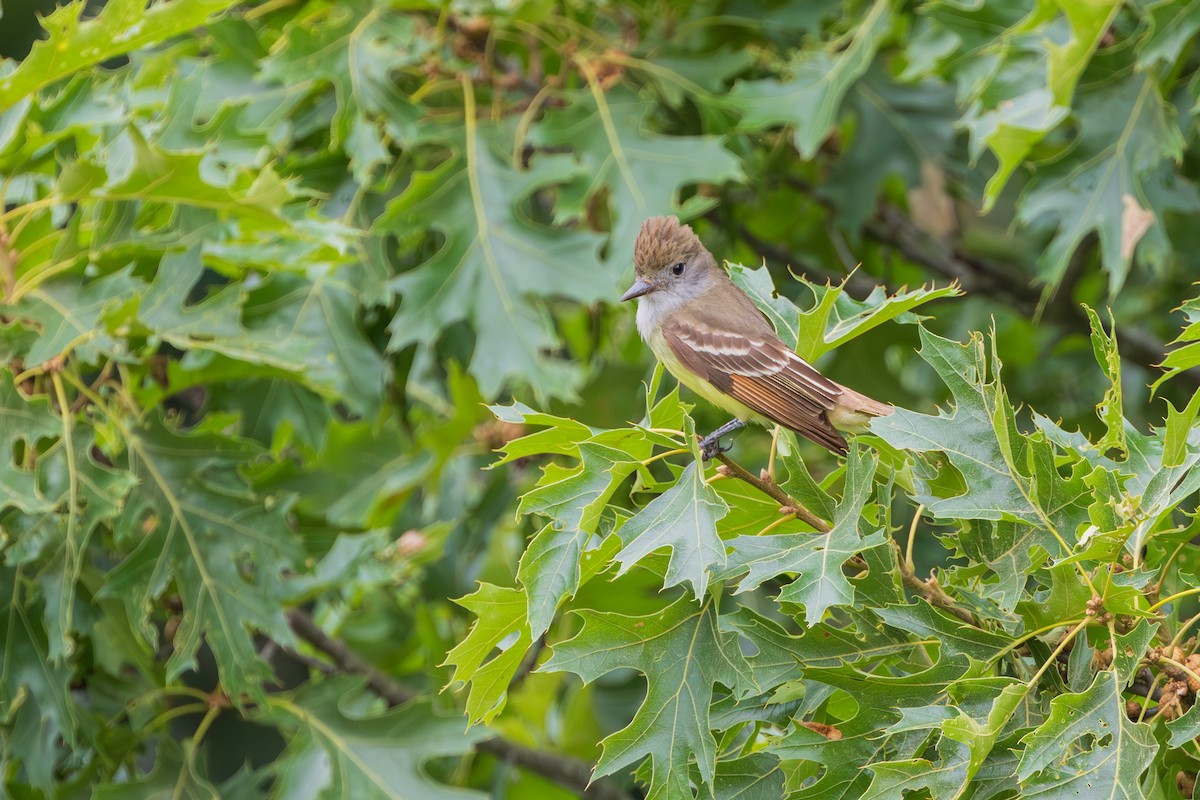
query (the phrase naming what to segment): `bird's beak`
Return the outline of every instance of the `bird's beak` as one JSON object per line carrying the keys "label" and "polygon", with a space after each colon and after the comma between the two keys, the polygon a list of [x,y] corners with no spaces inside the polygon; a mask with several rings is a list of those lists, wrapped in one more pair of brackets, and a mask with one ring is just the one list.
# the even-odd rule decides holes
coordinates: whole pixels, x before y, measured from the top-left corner
{"label": "bird's beak", "polygon": [[623,302],[643,296],[655,288],[655,284],[647,281],[639,277],[622,296],[620,299]]}

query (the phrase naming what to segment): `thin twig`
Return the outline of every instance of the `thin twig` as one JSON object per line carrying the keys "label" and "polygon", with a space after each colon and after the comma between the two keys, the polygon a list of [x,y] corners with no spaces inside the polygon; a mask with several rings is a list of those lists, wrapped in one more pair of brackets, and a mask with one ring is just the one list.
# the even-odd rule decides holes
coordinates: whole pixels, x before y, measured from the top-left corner
{"label": "thin twig", "polygon": [[[570,757],[536,750],[498,736],[476,743],[476,750],[488,753],[509,764],[527,769],[591,800],[634,800],[631,796],[606,778],[592,780],[592,767],[584,761]],[[391,705],[400,705],[418,697],[417,693],[403,686],[371,665],[344,642],[327,635],[305,611],[295,608],[286,615],[290,625],[295,633],[314,647],[330,656],[342,672],[365,676],[368,686]]]}
{"label": "thin twig", "polygon": [[296,634],[316,648],[330,656],[342,672],[364,676],[367,680],[367,684],[373,691],[392,705],[400,705],[417,698],[419,694],[397,682],[371,665],[344,642],[328,635],[316,623],[309,614],[299,609],[295,609],[287,613],[288,624]]}
{"label": "thin twig", "polygon": [[[817,530],[826,533],[831,530],[830,524],[808,509],[771,480],[753,475],[722,452],[715,457],[722,462],[724,472],[754,486],[780,504],[781,514],[793,514]],[[948,611],[972,626],[977,626],[976,620],[969,611],[958,606],[933,576],[925,580],[918,578],[905,562],[903,554],[899,554],[900,573],[904,585],[912,589],[933,605]],[[848,561],[857,568],[866,568],[866,562],[857,555]]]}
{"label": "thin twig", "polygon": [[782,514],[793,513],[818,531],[828,533],[831,529],[830,524],[819,517],[786,492],[772,480],[754,476],[730,458],[724,453],[720,453],[715,457],[721,462],[728,474],[752,485],[779,503]]}
{"label": "thin twig", "polygon": [[927,579],[923,580],[917,576],[906,561],[900,550],[899,544],[893,541],[897,552],[900,575],[904,585],[924,597],[930,604],[943,609],[955,615],[971,626],[978,627],[978,623],[969,611],[957,605],[953,598],[947,594],[935,577],[931,576]]}

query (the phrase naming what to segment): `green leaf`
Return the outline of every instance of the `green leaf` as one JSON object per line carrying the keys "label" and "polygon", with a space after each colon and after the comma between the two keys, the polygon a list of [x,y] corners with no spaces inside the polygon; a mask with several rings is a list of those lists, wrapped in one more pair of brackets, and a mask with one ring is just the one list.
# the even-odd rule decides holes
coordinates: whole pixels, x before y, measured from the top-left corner
{"label": "green leaf", "polygon": [[1122,6],[1120,0],[1092,0],[1091,2],[1058,4],[1070,25],[1071,37],[1064,45],[1053,42],[1047,44],[1049,58],[1047,72],[1049,86],[1058,105],[1069,106],[1077,83],[1103,36],[1109,29]]}
{"label": "green leaf", "polygon": [[1142,13],[1149,24],[1149,34],[1138,43],[1138,61],[1145,66],[1172,65],[1180,58],[1184,49],[1200,30],[1200,2],[1196,0],[1157,0],[1148,4]]}
{"label": "green leaf", "polygon": [[1049,584],[1049,590],[1029,592],[1018,605],[1018,612],[1025,618],[1027,627],[1041,628],[1085,615],[1087,602],[1091,599],[1091,589],[1080,580],[1075,564],[1058,562],[1046,567],[1039,579],[1042,584]]}
{"label": "green leaf", "polygon": [[144,775],[130,774],[129,779],[98,786],[94,795],[97,800],[210,800],[215,797],[223,797],[221,790],[205,777],[198,774],[188,762],[184,744],[170,738],[162,737],[155,743],[152,759],[153,769]]}
{"label": "green leaf", "polygon": [[124,349],[118,337],[113,335],[105,321],[107,314],[128,301],[144,287],[141,282],[131,278],[131,270],[127,268],[82,285],[78,280],[50,282],[31,291],[14,304],[4,306],[6,313],[20,320],[22,324],[36,326],[37,337],[25,343],[12,332],[4,335],[14,342],[10,354],[23,358],[27,367],[38,367],[53,358],[74,355],[86,363],[97,364],[102,357],[113,358],[124,356]]}
{"label": "green leaf", "polygon": [[119,522],[119,540],[135,544],[133,551],[109,573],[99,596],[120,599],[150,642],[158,637],[146,616],[168,589],[174,585],[186,612],[173,640],[173,651],[167,662],[167,675],[174,677],[195,666],[195,655],[203,640],[212,649],[225,687],[234,698],[242,691],[256,693],[272,673],[259,655],[254,636],[259,632],[284,645],[295,639],[284,617],[282,603],[286,593],[282,577],[298,557],[295,539],[286,521],[289,501],[257,497],[238,475],[238,469],[258,454],[248,443],[203,430],[182,434],[151,418],[143,427],[123,429],[129,452],[129,466],[143,486],[128,499]]}
{"label": "green leaf", "polygon": [[1184,302],[1179,309],[1185,316],[1186,324],[1182,332],[1168,347],[1168,351],[1161,365],[1165,372],[1152,385],[1152,389],[1156,391],[1162,384],[1187,370],[1200,366],[1200,297],[1194,297]]}
{"label": "green leaf", "polygon": [[19,100],[85,68],[156,43],[162,42],[202,25],[214,15],[234,5],[233,0],[171,0],[148,7],[139,0],[112,0],[87,20],[80,20],[88,4],[80,0],[57,8],[42,19],[42,25],[48,36],[43,40],[35,42],[29,54],[11,74],[0,79],[0,109],[6,109]]}
{"label": "green leaf", "polygon": [[[96,461],[91,431],[71,417],[71,431],[64,430],[61,439],[40,455],[38,462],[39,482],[54,506],[66,514],[38,514],[31,519],[35,527],[23,530],[17,544],[6,551],[6,560],[13,565],[40,560],[39,580],[44,590],[46,618],[45,623],[50,658],[57,663],[75,653],[78,638],[90,615],[77,608],[78,594],[90,595],[91,587],[82,580],[94,550],[90,545],[95,534],[104,535],[125,504],[128,492],[135,486],[135,478],[126,472],[110,469]],[[34,534],[39,529],[45,533],[44,537]]]}
{"label": "green leaf", "polygon": [[537,191],[565,183],[577,176],[579,168],[567,157],[538,157],[529,170],[519,171],[495,155],[496,132],[489,126],[479,126],[461,139],[458,151],[434,171],[416,173],[407,189],[394,199],[374,226],[378,236],[437,230],[445,240],[433,256],[392,280],[391,287],[402,305],[389,326],[392,349],[434,342],[455,322],[468,321],[475,333],[475,348],[468,365],[485,397],[494,398],[507,382],[517,378],[529,385],[540,398],[572,395],[581,376],[577,365],[546,355],[559,347],[544,303],[548,296],[563,296],[583,303],[616,296],[616,274],[605,273],[596,256],[601,237],[588,232],[548,228],[531,220],[522,205]]}
{"label": "green leaf", "polygon": [[1165,722],[1166,727],[1171,735],[1167,745],[1171,748],[1180,748],[1200,736],[1200,711],[1196,710],[1200,708],[1200,702],[1190,708],[1179,718]]}
{"label": "green leaf", "polygon": [[[802,604],[805,608],[805,620],[809,627],[820,622],[829,608],[836,606],[855,606],[855,590],[842,572],[844,563],[858,552],[887,542],[886,534],[866,519],[865,507],[871,498],[877,458],[856,445],[847,458],[846,488],[836,509],[831,530],[827,533],[776,534],[764,536],[739,536],[731,541],[730,575],[747,570],[736,590],[740,593],[757,588],[764,582],[784,573],[796,573],[797,578],[782,587],[776,601]],[[864,536],[861,532],[862,527],[870,531]]]}
{"label": "green leaf", "polygon": [[533,513],[549,517],[551,521],[531,540],[521,560],[517,575],[529,594],[529,621],[535,636],[540,636],[549,626],[559,603],[578,589],[581,575],[579,561],[595,533],[606,504],[622,481],[639,466],[626,452],[587,442],[579,446],[580,462],[577,468],[569,471],[548,467],[537,489],[523,496],[518,511],[522,514]]}
{"label": "green leaf", "polygon": [[808,284],[817,300],[816,305],[800,317],[797,351],[804,359],[812,361],[840,346],[890,321],[913,323],[919,319],[910,311],[931,301],[961,295],[960,290],[954,285],[941,288],[931,287],[912,290],[902,289],[890,295],[881,287],[876,287],[869,296],[860,301],[844,294],[844,286],[824,286]]}
{"label": "green leaf", "polygon": [[942,728],[945,736],[956,741],[968,749],[969,757],[962,786],[969,784],[991,754],[1001,734],[1021,703],[1027,699],[1030,688],[1027,684],[1006,683],[991,703],[986,719],[979,721],[965,713],[944,722]]}
{"label": "green leaf", "polygon": [[742,115],[740,128],[754,130],[777,124],[787,124],[793,127],[795,144],[802,158],[811,159],[836,123],[843,98],[852,85],[866,72],[882,42],[892,29],[891,3],[886,0],[875,0],[856,25],[850,43],[839,52],[833,53],[823,49],[804,50],[792,67],[792,77],[784,82],[773,78],[737,82],[727,98]]}
{"label": "green leaf", "polygon": [[1085,306],[1091,330],[1091,340],[1094,353],[1110,384],[1100,404],[1097,405],[1097,412],[1106,428],[1106,435],[1101,441],[1096,443],[1096,449],[1103,454],[1115,449],[1124,458],[1126,447],[1124,432],[1125,428],[1121,381],[1121,366],[1116,337],[1115,326],[1111,335],[1106,332],[1096,311],[1089,307]]}
{"label": "green leaf", "polygon": [[249,229],[282,230],[288,224],[281,211],[283,204],[293,198],[292,188],[269,167],[238,173],[225,183],[212,176],[204,163],[205,154],[189,152],[174,153],[146,140],[137,128],[129,127],[124,129],[110,145],[104,164],[94,165],[79,161],[68,166],[61,175],[57,185],[63,201],[98,199],[135,202],[139,204],[162,203],[170,207],[192,208],[239,218]]}
{"label": "green leaf", "polygon": [[1200,391],[1196,391],[1187,405],[1182,411],[1177,410],[1167,401],[1167,417],[1163,439],[1162,465],[1167,468],[1181,466],[1187,457],[1190,446],[1189,442],[1192,431],[1196,426],[1196,418],[1200,413]]}
{"label": "green leaf", "polygon": [[736,635],[719,631],[716,609],[710,600],[699,605],[683,598],[655,613],[638,617],[578,610],[584,626],[575,638],[554,646],[554,655],[541,669],[550,672],[570,671],[591,683],[617,668],[634,668],[647,677],[647,694],[629,726],[603,740],[604,752],[595,769],[596,776],[608,775],[650,756],[652,771],[648,800],[690,796],[689,764],[694,758],[702,781],[711,786],[715,778],[716,743],[710,731],[709,711],[716,682],[740,696],[756,689],[749,667],[739,649]]}
{"label": "green leaf", "polygon": [[46,497],[38,485],[33,468],[38,441],[43,438],[56,438],[62,434],[64,422],[51,413],[48,401],[44,397],[28,398],[14,385],[12,371],[5,371],[0,377],[0,416],[4,422],[0,426],[0,509],[15,508],[29,514],[49,512],[56,506],[56,499]]}
{"label": "green leaf", "polygon": [[[1078,81],[1122,5],[1112,0],[1099,0],[1095,2],[1046,4],[1011,28],[1001,40],[1004,44],[1003,61],[985,95],[991,107],[970,123],[975,157],[985,143],[992,150],[1000,164],[984,190],[984,211],[990,210],[1014,172],[1030,155],[1034,148],[1067,117]],[[1046,22],[1046,12],[1056,6],[1064,12],[1071,35],[1060,43],[1057,37],[1047,36],[1033,25]],[[1045,71],[1044,85],[1037,80],[1043,64]]]}
{"label": "green leaf", "polygon": [[433,465],[431,454],[415,450],[411,442],[392,425],[377,426],[366,422],[342,423],[333,422],[326,427],[326,446],[317,457],[318,470],[301,470],[280,480],[271,481],[269,487],[294,492],[301,496],[301,507],[335,525],[361,529],[390,526],[404,499],[427,480]]}
{"label": "green leaf", "polygon": [[956,536],[956,544],[967,558],[974,563],[983,564],[995,574],[995,581],[982,582],[976,585],[983,595],[995,603],[1003,611],[1013,611],[1024,593],[1027,575],[1042,564],[1051,552],[1056,552],[1060,549],[1051,532],[1043,528],[1010,521],[978,521],[962,525]]}
{"label": "green leaf", "polygon": [[921,355],[948,386],[954,399],[954,411],[933,416],[898,408],[891,416],[874,420],[870,429],[894,447],[925,453],[937,451],[945,454],[953,473],[938,458],[916,474],[917,498],[934,517],[949,519],[1015,520],[1044,529],[1065,542],[1073,539],[1077,529],[1088,523],[1087,508],[1091,501],[1091,489],[1084,480],[1091,467],[1076,454],[1069,477],[1062,474],[1052,446],[1040,434],[1024,435],[1016,426],[1015,413],[999,380],[1000,364],[993,352],[990,361],[985,357],[982,338],[977,334],[965,345],[947,340],[921,329]]}
{"label": "green leaf", "polygon": [[814,295],[817,303],[810,309],[802,311],[788,299],[777,294],[768,269],[764,267],[751,269],[738,264],[728,264],[729,274],[734,283],[746,292],[771,322],[782,339],[807,360],[814,361],[835,348],[889,321],[915,322],[917,318],[908,312],[926,303],[940,298],[957,296],[961,292],[954,286],[927,289],[903,290],[889,296],[882,287],[878,287],[864,300],[858,301],[844,293],[844,285],[826,286],[812,283],[801,277],[797,280]]}
{"label": "green leaf", "polygon": [[346,401],[355,412],[373,416],[379,409],[388,366],[373,345],[365,338],[358,321],[356,292],[336,273],[314,264],[307,278],[276,273],[248,297],[241,286],[229,286],[193,303],[186,299],[204,283],[204,268],[198,247],[164,256],[153,282],[143,290],[137,319],[153,336],[186,352],[179,365],[192,381],[212,381],[261,373],[246,366],[256,365],[283,372],[318,394]]}
{"label": "green leaf", "polygon": [[[936,797],[961,797],[971,789],[982,791],[980,776],[988,762],[995,763],[995,748],[998,740],[1007,736],[1009,722],[1027,698],[1030,687],[1011,678],[971,677],[953,684],[949,690],[949,703],[945,706],[902,709],[904,717],[889,730],[896,731],[941,730],[942,736],[937,743],[937,760],[918,758],[877,762],[870,767],[875,776],[866,797],[876,798],[893,797],[899,799],[903,793],[926,787]],[[1007,764],[1000,764],[1001,770],[991,778],[1016,785],[1011,779],[1011,770],[1003,771]]]}
{"label": "green leaf", "polygon": [[778,759],[763,753],[756,753],[736,760],[718,762],[715,778],[713,782],[713,794],[717,800],[777,800],[785,795],[784,784],[784,774]]}
{"label": "green leaf", "polygon": [[776,623],[743,605],[736,610],[721,617],[722,626],[736,630],[758,651],[747,658],[758,686],[764,690],[773,689],[786,681],[797,678],[803,670],[872,661],[894,655],[910,653],[917,646],[908,637],[878,625],[857,626],[850,629],[840,628],[826,622],[802,629],[798,635],[789,635]]}
{"label": "green leaf", "polygon": [[1116,675],[1116,680],[1121,686],[1125,686],[1132,680],[1160,626],[1157,622],[1150,622],[1145,619],[1139,619],[1133,629],[1125,633],[1116,635],[1113,642],[1113,669]]}
{"label": "green leaf", "polygon": [[1161,266],[1172,247],[1162,220],[1168,212],[1190,213],[1200,208],[1200,198],[1192,184],[1176,180],[1171,166],[1182,157],[1183,142],[1173,108],[1162,96],[1157,82],[1147,73],[1133,73],[1117,82],[1080,95],[1076,109],[1080,130],[1073,157],[1040,168],[1024,191],[1017,215],[1018,222],[1030,225],[1053,225],[1056,233],[1037,263],[1039,275],[1053,287],[1061,281],[1073,252],[1087,235],[1095,230],[1099,238],[1102,266],[1107,273],[1110,296],[1121,290],[1139,251],[1141,263]]}
{"label": "green leaf", "polygon": [[254,715],[258,721],[277,724],[293,733],[278,766],[280,797],[319,792],[333,796],[395,800],[467,800],[485,795],[432,782],[422,766],[433,758],[468,754],[476,743],[490,735],[482,729],[469,729],[462,719],[437,716],[428,702],[413,702],[381,714],[365,714],[360,702],[357,712],[352,704],[360,692],[360,682],[337,678],[304,688],[292,695],[276,695]]}
{"label": "green leaf", "polygon": [[337,7],[309,6],[296,16],[279,44],[263,61],[259,75],[286,87],[294,85],[294,75],[305,75],[307,84],[328,83],[333,87],[337,100],[329,130],[329,147],[342,148],[349,157],[350,172],[359,185],[369,184],[378,168],[391,162],[389,147],[393,139],[408,145],[422,136],[416,123],[420,112],[400,90],[392,76],[401,69],[420,62],[429,49],[430,38],[418,35],[416,17],[394,9],[371,8],[368,4],[352,3]]}
{"label": "green leaf", "polygon": [[[930,80],[909,84],[895,81],[881,61],[875,61],[862,78],[853,84],[846,96],[846,111],[855,117],[853,136],[849,146],[840,156],[820,192],[836,204],[839,221],[848,232],[858,232],[873,210],[872,204],[862,202],[862,198],[877,196],[886,179],[896,176],[910,189],[926,184],[929,175],[938,172],[954,141],[958,112],[954,104],[953,90],[940,82]],[[919,203],[909,202],[914,212]]]}
{"label": "green leaf", "polygon": [[873,609],[874,613],[887,624],[900,631],[906,631],[916,636],[938,642],[943,652],[943,658],[960,654],[982,661],[988,661],[994,657],[1010,643],[1008,638],[972,626],[957,617],[936,609],[927,602],[921,601],[911,605],[893,605],[883,608]]}
{"label": "green leaf", "polygon": [[50,792],[56,784],[55,771],[61,745],[69,747],[77,744],[81,709],[71,698],[69,687],[71,670],[68,665],[50,658],[46,632],[40,624],[40,602],[29,596],[30,586],[17,569],[0,564],[0,638],[4,643],[5,658],[0,670],[0,741],[0,763],[8,773],[19,764],[25,772],[29,784]]}
{"label": "green leaf", "polygon": [[841,737],[828,737],[799,724],[768,749],[783,760],[800,759],[822,765],[825,771],[815,780],[795,796],[802,798],[858,798],[862,796],[870,781],[868,766],[890,757],[904,759],[915,755],[915,750],[927,740],[927,734],[924,730],[890,733],[885,730],[902,716],[901,709],[932,706],[944,695],[950,683],[962,677],[968,668],[964,660],[943,658],[931,669],[897,676],[872,674],[853,667],[807,669],[805,677],[810,681],[838,688],[854,699],[854,713],[835,725]]}
{"label": "green leaf", "polygon": [[[1127,718],[1121,685],[1115,672],[1106,671],[1098,674],[1091,687],[1083,693],[1060,695],[1051,702],[1051,714],[1044,723],[1022,740],[1025,745],[1018,772],[1023,797],[1060,796],[1069,793],[1094,796],[1098,786],[1110,797],[1130,798],[1141,797],[1138,788],[1142,775],[1159,749],[1149,724],[1132,722]],[[1079,749],[1062,747],[1065,742],[1077,743]]]}
{"label": "green leaf", "polygon": [[507,689],[532,642],[527,621],[527,602],[523,591],[481,583],[477,591],[455,601],[475,615],[476,620],[468,634],[446,655],[446,664],[455,666],[449,685],[470,683],[470,692],[465,706],[470,723],[488,723],[503,710],[507,697]]}
{"label": "green leaf", "polygon": [[632,263],[634,242],[644,220],[650,216],[674,214],[688,220],[716,202],[698,194],[683,202],[681,188],[699,183],[720,184],[741,179],[740,162],[716,136],[665,136],[651,128],[646,102],[626,90],[620,88],[607,93],[597,92],[568,96],[569,104],[564,110],[549,113],[537,132],[538,140],[548,145],[571,147],[578,156],[586,182],[582,190],[587,198],[604,198],[611,218],[611,235],[606,258],[614,278],[629,274],[628,265]]}
{"label": "green leaf", "polygon": [[[244,321],[247,329],[243,336],[258,341],[274,337],[278,342],[273,347],[287,358],[300,360],[301,366],[293,378],[325,399],[344,403],[354,413],[370,419],[378,413],[383,403],[384,388],[392,382],[392,368],[362,326],[362,309],[367,300],[353,270],[338,268],[332,264],[311,263],[304,277],[276,274],[247,300]],[[230,358],[243,358],[235,352]]]}
{"label": "green leaf", "polygon": [[861,795],[862,800],[884,800],[888,798],[903,800],[907,793],[923,788],[927,788],[933,797],[956,797],[957,793],[969,780],[968,770],[969,758],[968,748],[963,743],[944,738],[938,742],[937,750],[939,758],[935,763],[926,758],[874,762],[870,767],[873,777],[872,781],[866,792]]}
{"label": "green leaf", "polygon": [[693,461],[685,469],[673,486],[624,523],[616,532],[624,547],[613,558],[620,563],[619,575],[653,552],[665,547],[671,551],[663,588],[669,588],[685,582],[690,584],[697,601],[705,596],[712,568],[722,569],[726,563],[725,544],[717,534],[717,523],[726,515],[728,508],[713,488],[705,482],[702,470]]}
{"label": "green leaf", "polygon": [[[595,431],[573,420],[534,412],[521,404],[492,409],[504,421],[549,426],[545,429],[505,444],[503,463],[541,453],[568,455],[579,461],[571,468],[556,463],[546,466],[535,488],[522,497],[517,513],[542,515],[550,520],[531,540],[522,558],[517,573],[528,594],[530,623],[534,639],[546,631],[561,600],[577,591],[581,581],[580,560],[586,548],[592,544],[608,502],[618,487],[649,457],[655,444],[675,444],[672,440],[640,428]],[[677,393],[662,402],[678,405]]]}

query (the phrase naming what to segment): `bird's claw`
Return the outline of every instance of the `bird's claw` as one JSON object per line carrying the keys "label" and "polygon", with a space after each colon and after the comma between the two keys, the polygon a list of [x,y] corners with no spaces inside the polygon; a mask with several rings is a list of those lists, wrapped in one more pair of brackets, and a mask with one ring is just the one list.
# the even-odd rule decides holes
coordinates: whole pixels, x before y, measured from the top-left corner
{"label": "bird's claw", "polygon": [[710,436],[703,439],[699,442],[699,450],[703,461],[711,460],[720,454],[729,451],[732,447],[732,443],[726,447],[722,447],[720,441],[719,437]]}

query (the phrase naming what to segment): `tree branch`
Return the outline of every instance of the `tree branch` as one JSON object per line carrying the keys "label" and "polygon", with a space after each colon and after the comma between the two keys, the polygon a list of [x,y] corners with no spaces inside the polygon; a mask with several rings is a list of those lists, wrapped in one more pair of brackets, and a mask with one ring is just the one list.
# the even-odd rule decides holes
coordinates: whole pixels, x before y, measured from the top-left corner
{"label": "tree branch", "polygon": [[[780,504],[780,513],[792,513],[820,532],[828,533],[831,529],[830,524],[818,516],[786,492],[767,476],[756,477],[722,452],[715,457],[723,463],[717,470],[726,475],[737,478],[755,487]],[[957,605],[953,598],[947,594],[934,576],[922,581],[909,567],[901,553],[898,560],[901,578],[904,585],[922,596],[931,604],[953,614],[968,624],[977,627],[977,622],[969,611]],[[848,562],[857,567],[866,568],[866,563],[857,554]]]}
{"label": "tree branch", "polygon": [[717,468],[720,473],[737,478],[754,486],[779,503],[781,513],[793,513],[818,531],[828,533],[831,529],[830,524],[816,515],[797,500],[789,495],[765,474],[761,477],[756,477],[735,462],[724,453],[719,453],[716,457],[724,466]]}
{"label": "tree branch", "polygon": [[397,706],[417,698],[420,694],[405,687],[375,668],[342,641],[329,636],[319,627],[308,613],[299,609],[293,609],[287,613],[288,624],[296,634],[316,648],[330,656],[343,673],[366,676],[368,686],[391,705]]}
{"label": "tree branch", "polygon": [[[924,580],[920,579],[909,567],[902,555],[898,559],[900,573],[903,584],[923,597],[932,605],[942,609],[954,615],[973,627],[980,627],[971,612],[957,605],[953,598],[942,588],[936,578],[932,576]],[[894,543],[899,551],[899,543]]]}
{"label": "tree branch", "polygon": [[[592,780],[592,766],[578,759],[533,749],[498,736],[476,744],[477,751],[490,753],[506,763],[527,769],[591,800],[634,800],[631,796],[607,779]],[[287,613],[288,622],[296,634],[317,649],[329,655],[342,672],[365,676],[369,687],[392,706],[397,706],[416,698],[420,695],[397,682],[371,665],[344,642],[325,633],[305,610],[295,609]]]}

